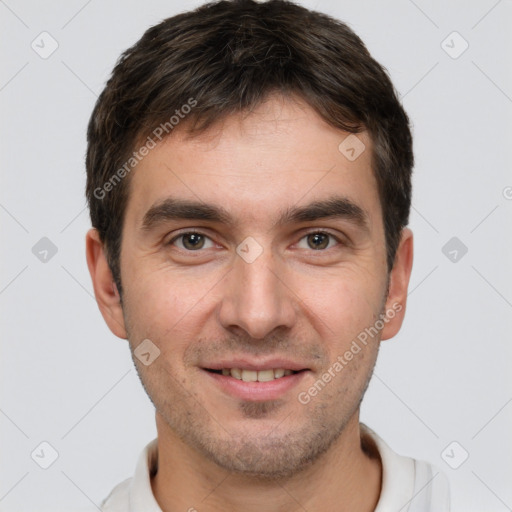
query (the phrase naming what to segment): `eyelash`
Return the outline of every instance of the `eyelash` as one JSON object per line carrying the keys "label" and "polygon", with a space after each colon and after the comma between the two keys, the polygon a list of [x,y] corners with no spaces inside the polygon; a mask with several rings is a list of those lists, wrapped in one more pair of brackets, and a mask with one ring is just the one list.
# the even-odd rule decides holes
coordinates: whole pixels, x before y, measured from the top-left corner
{"label": "eyelash", "polygon": [[[300,241],[307,237],[311,235],[318,234],[326,235],[335,240],[338,245],[347,245],[338,237],[329,231],[323,230],[318,230],[318,229],[306,233],[298,240]],[[189,230],[182,232],[171,239],[166,245],[172,246],[177,240],[187,235],[196,234],[205,237],[213,242],[209,236],[199,231],[189,229]],[[194,250],[183,249],[179,248],[180,250],[191,253],[198,252],[202,252],[202,249]],[[315,250],[309,249],[316,252],[324,252],[333,247],[327,247],[329,248]]]}

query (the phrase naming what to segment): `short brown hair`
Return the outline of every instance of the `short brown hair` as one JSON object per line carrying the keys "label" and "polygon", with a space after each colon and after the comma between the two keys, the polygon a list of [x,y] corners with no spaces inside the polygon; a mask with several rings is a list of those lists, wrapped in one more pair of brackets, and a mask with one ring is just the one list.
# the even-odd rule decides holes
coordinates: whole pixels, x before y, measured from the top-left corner
{"label": "short brown hair", "polygon": [[143,140],[149,141],[159,127],[164,126],[170,134],[181,109],[188,105],[185,125],[191,134],[202,131],[230,114],[249,111],[275,92],[301,97],[330,125],[351,133],[368,130],[373,146],[372,165],[378,186],[385,228],[388,271],[392,268],[402,229],[408,222],[411,198],[411,176],[413,164],[412,138],[408,119],[385,69],[372,58],[362,41],[347,25],[324,14],[312,11],[288,1],[223,0],[171,17],[148,29],[137,43],[122,54],[96,104],[88,125],[86,166],[87,172],[86,194],[92,222],[105,246],[109,265],[118,289],[121,294],[120,257],[123,219],[129,193],[129,171],[136,163],[134,148]]}

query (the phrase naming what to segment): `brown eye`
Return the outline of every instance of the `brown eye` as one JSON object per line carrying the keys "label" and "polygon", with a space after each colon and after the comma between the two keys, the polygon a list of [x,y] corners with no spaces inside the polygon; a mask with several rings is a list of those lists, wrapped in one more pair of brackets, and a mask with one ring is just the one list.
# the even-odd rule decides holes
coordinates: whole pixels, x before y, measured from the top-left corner
{"label": "brown eye", "polygon": [[307,234],[307,239],[308,245],[311,249],[316,250],[321,250],[327,248],[329,244],[330,235],[323,233],[313,233],[308,235]]}
{"label": "brown eye", "polygon": [[201,249],[204,245],[204,238],[202,235],[195,233],[191,233],[183,235],[183,246],[187,249],[192,250]]}
{"label": "brown eye", "polygon": [[201,249],[213,247],[213,244],[210,239],[206,236],[200,233],[194,232],[187,232],[180,235],[171,240],[170,245],[177,245],[181,249],[188,251],[197,251]]}

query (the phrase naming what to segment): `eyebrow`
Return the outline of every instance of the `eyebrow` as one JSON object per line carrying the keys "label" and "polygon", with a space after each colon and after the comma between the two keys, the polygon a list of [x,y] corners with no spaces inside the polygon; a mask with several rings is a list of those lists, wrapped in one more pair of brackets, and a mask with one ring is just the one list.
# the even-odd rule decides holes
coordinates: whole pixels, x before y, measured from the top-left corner
{"label": "eyebrow", "polygon": [[[174,198],[167,198],[148,209],[143,218],[142,225],[142,231],[150,231],[162,223],[174,220],[200,220],[221,223],[231,227],[236,223],[230,213],[223,207],[219,205],[208,204],[203,202]],[[347,220],[363,230],[369,231],[369,217],[365,210],[347,198],[339,196],[333,196],[326,199],[313,202],[304,206],[292,206],[281,212],[273,226],[337,218]]]}

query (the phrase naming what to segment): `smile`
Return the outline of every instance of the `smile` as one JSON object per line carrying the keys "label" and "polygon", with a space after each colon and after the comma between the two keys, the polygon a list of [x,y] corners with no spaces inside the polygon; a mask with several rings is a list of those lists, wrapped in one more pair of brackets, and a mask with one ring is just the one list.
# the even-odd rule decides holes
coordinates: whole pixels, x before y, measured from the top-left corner
{"label": "smile", "polygon": [[[309,369],[297,364],[288,364],[284,361],[275,365],[255,364],[243,363],[239,361],[238,366],[226,367],[232,365],[220,364],[215,368],[202,368],[204,375],[208,377],[213,385],[228,396],[244,400],[255,401],[274,400],[282,398],[296,388],[306,375],[310,373]],[[283,363],[287,366],[294,366],[294,369],[281,367]]]}
{"label": "smile", "polygon": [[238,368],[224,368],[220,370],[208,370],[208,371],[226,376],[230,376],[236,379],[246,382],[267,382],[297,373],[293,370],[280,368],[272,369],[266,369],[257,371]]}

